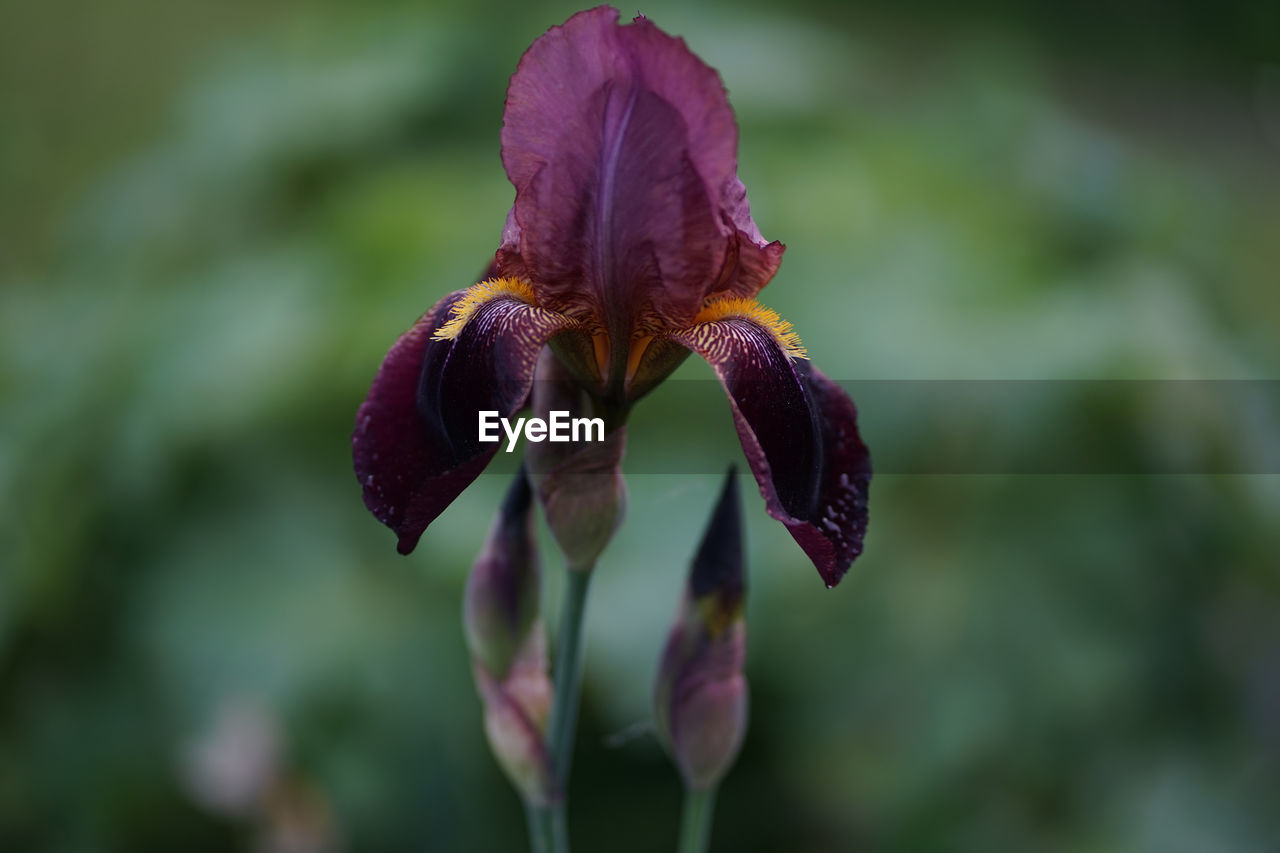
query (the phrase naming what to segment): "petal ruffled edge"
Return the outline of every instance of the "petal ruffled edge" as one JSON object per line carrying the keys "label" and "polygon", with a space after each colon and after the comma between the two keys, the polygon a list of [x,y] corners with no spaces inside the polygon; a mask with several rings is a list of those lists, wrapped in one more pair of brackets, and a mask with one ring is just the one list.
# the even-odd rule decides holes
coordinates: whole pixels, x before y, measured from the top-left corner
{"label": "petal ruffled edge", "polygon": [[501,444],[479,442],[478,412],[493,409],[505,418],[525,405],[538,355],[548,338],[572,324],[567,318],[527,303],[516,295],[497,294],[483,303],[469,305],[466,322],[451,340],[434,339],[473,294],[474,288],[449,294],[423,316],[388,352],[357,415],[352,441],[353,462],[367,508],[398,535],[398,552],[410,554],[428,525],[481,473]]}
{"label": "petal ruffled edge", "polygon": [[738,297],[753,298],[771,281],[780,266],[786,246],[779,241],[766,241],[752,217],[745,186],[735,174],[722,191],[722,204],[726,211],[725,216],[727,225],[734,231],[719,282],[707,298],[712,299],[724,295]]}
{"label": "petal ruffled edge", "polygon": [[861,551],[868,518],[868,492],[871,475],[870,456],[857,431],[855,404],[842,389],[806,361],[793,355],[795,343],[778,333],[779,327],[765,324],[750,316],[728,316],[672,333],[670,337],[703,357],[712,366],[728,395],[740,440],[770,515],[783,523],[811,560],[829,588],[837,584]]}
{"label": "petal ruffled edge", "polygon": [[708,295],[754,296],[775,274],[785,247],[765,241],[752,219],[744,185],[737,175],[737,125],[719,74],[690,51],[684,40],[667,34],[643,16],[622,26],[617,9],[601,6],[578,13],[536,40],[522,58],[508,88],[502,135],[502,162],[517,193],[497,256],[501,273],[529,278],[537,286],[540,304],[602,325],[604,331],[625,340],[632,328],[688,324]]}

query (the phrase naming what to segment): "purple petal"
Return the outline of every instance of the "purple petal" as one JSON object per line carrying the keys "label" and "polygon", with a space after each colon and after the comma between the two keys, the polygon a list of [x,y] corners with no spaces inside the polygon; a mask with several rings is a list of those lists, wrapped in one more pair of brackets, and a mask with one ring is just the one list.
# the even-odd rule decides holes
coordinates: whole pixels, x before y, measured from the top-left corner
{"label": "purple petal", "polygon": [[855,406],[843,390],[804,360],[792,360],[773,332],[748,318],[734,317],[700,324],[671,336],[708,360],[727,390],[740,440],[771,516],[783,522],[829,586],[836,585],[860,552],[867,522],[867,498],[871,472],[869,455],[857,432]]}
{"label": "purple petal", "polygon": [[725,194],[727,217],[736,231],[730,253],[723,270],[721,283],[708,294],[708,298],[724,295],[752,298],[774,277],[781,263],[785,247],[780,241],[769,242],[765,240],[751,217],[745,186],[735,175]]}
{"label": "purple petal", "polygon": [[688,325],[709,293],[753,294],[774,274],[783,246],[764,242],[752,220],[736,170],[737,129],[719,76],[689,51],[682,40],[669,36],[642,17],[630,26],[617,26],[618,11],[602,7],[580,13],[538,39],[523,56],[508,91],[502,136],[503,162],[517,193],[498,256],[502,273],[532,280],[541,305],[597,324],[615,340],[628,341],[633,329]]}
{"label": "purple petal", "polygon": [[478,441],[478,411],[494,410],[507,417],[523,405],[528,395],[537,356],[547,339],[571,323],[567,319],[513,298],[497,298],[479,307],[454,341],[432,341],[432,336],[449,318],[450,310],[465,291],[458,291],[444,298],[399,339],[388,354],[357,417],[352,442],[355,471],[362,485],[365,504],[377,519],[396,531],[400,554],[411,553],[426,527],[479,475],[501,444]]}

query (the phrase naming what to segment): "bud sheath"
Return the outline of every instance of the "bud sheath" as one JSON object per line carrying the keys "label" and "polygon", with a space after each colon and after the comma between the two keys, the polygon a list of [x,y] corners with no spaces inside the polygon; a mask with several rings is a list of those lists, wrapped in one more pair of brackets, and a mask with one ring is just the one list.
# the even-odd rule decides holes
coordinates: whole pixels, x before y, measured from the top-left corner
{"label": "bud sheath", "polygon": [[569,411],[574,417],[603,415],[606,433],[603,441],[585,441],[529,443],[527,451],[529,471],[548,525],[571,571],[590,571],[621,523],[626,507],[626,491],[620,465],[625,446],[625,426],[617,416],[597,412],[598,403],[573,381],[566,367],[547,349],[539,362],[533,396],[534,415],[545,419],[555,410]]}
{"label": "bud sheath", "polygon": [[699,792],[713,788],[730,768],[740,748],[747,726],[748,692],[744,673],[746,630],[743,614],[745,583],[741,515],[735,476],[732,469],[693,563],[680,609],[668,638],[655,686],[655,717],[660,738],[677,765],[688,789]]}
{"label": "bud sheath", "polygon": [[543,627],[538,617],[540,569],[532,519],[532,492],[523,469],[516,477],[469,576],[464,601],[464,623],[477,689],[484,707],[486,735],[496,758],[525,801],[537,807],[550,804],[555,788],[545,735],[552,697]]}

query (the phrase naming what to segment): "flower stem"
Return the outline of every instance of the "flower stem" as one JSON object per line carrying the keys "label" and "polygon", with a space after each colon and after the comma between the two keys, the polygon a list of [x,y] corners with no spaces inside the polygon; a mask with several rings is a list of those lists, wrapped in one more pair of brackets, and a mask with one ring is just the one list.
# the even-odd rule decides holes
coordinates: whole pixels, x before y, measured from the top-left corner
{"label": "flower stem", "polygon": [[684,801],[678,848],[678,853],[705,853],[708,849],[712,824],[716,789],[712,787],[701,791],[686,790]]}
{"label": "flower stem", "polygon": [[528,830],[532,853],[556,853],[552,818],[552,814],[549,808],[526,803],[526,814],[528,825]]}
{"label": "flower stem", "polygon": [[580,694],[582,667],[582,641],[587,597],[592,571],[570,569],[567,573],[564,603],[560,619],[559,638],[554,672],[555,690],[548,733],[548,749],[551,756],[553,773],[559,796],[550,811],[553,839],[552,852],[565,853],[569,850],[566,811],[567,792]]}

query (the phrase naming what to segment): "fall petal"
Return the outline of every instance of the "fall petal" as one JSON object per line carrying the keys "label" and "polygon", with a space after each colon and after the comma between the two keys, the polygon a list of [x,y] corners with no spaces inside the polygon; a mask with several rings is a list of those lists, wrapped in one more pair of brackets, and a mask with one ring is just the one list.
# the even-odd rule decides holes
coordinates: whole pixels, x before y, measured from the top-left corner
{"label": "fall petal", "polygon": [[771,516],[783,522],[829,586],[835,586],[861,551],[867,522],[867,497],[871,472],[869,455],[857,432],[855,406],[841,388],[805,361],[788,353],[795,343],[781,338],[777,330],[750,317],[731,317],[700,323],[670,336],[704,357],[714,369],[728,394],[740,440]]}
{"label": "fall petal", "polygon": [[519,409],[527,398],[538,354],[549,337],[569,326],[570,320],[513,297],[498,296],[472,308],[469,317],[452,340],[434,340],[467,298],[471,290],[449,294],[400,338],[387,355],[358,414],[352,444],[356,474],[362,485],[365,504],[377,518],[397,533],[400,553],[411,553],[425,528],[479,475],[501,444],[478,441],[478,412],[496,409],[504,418]]}

